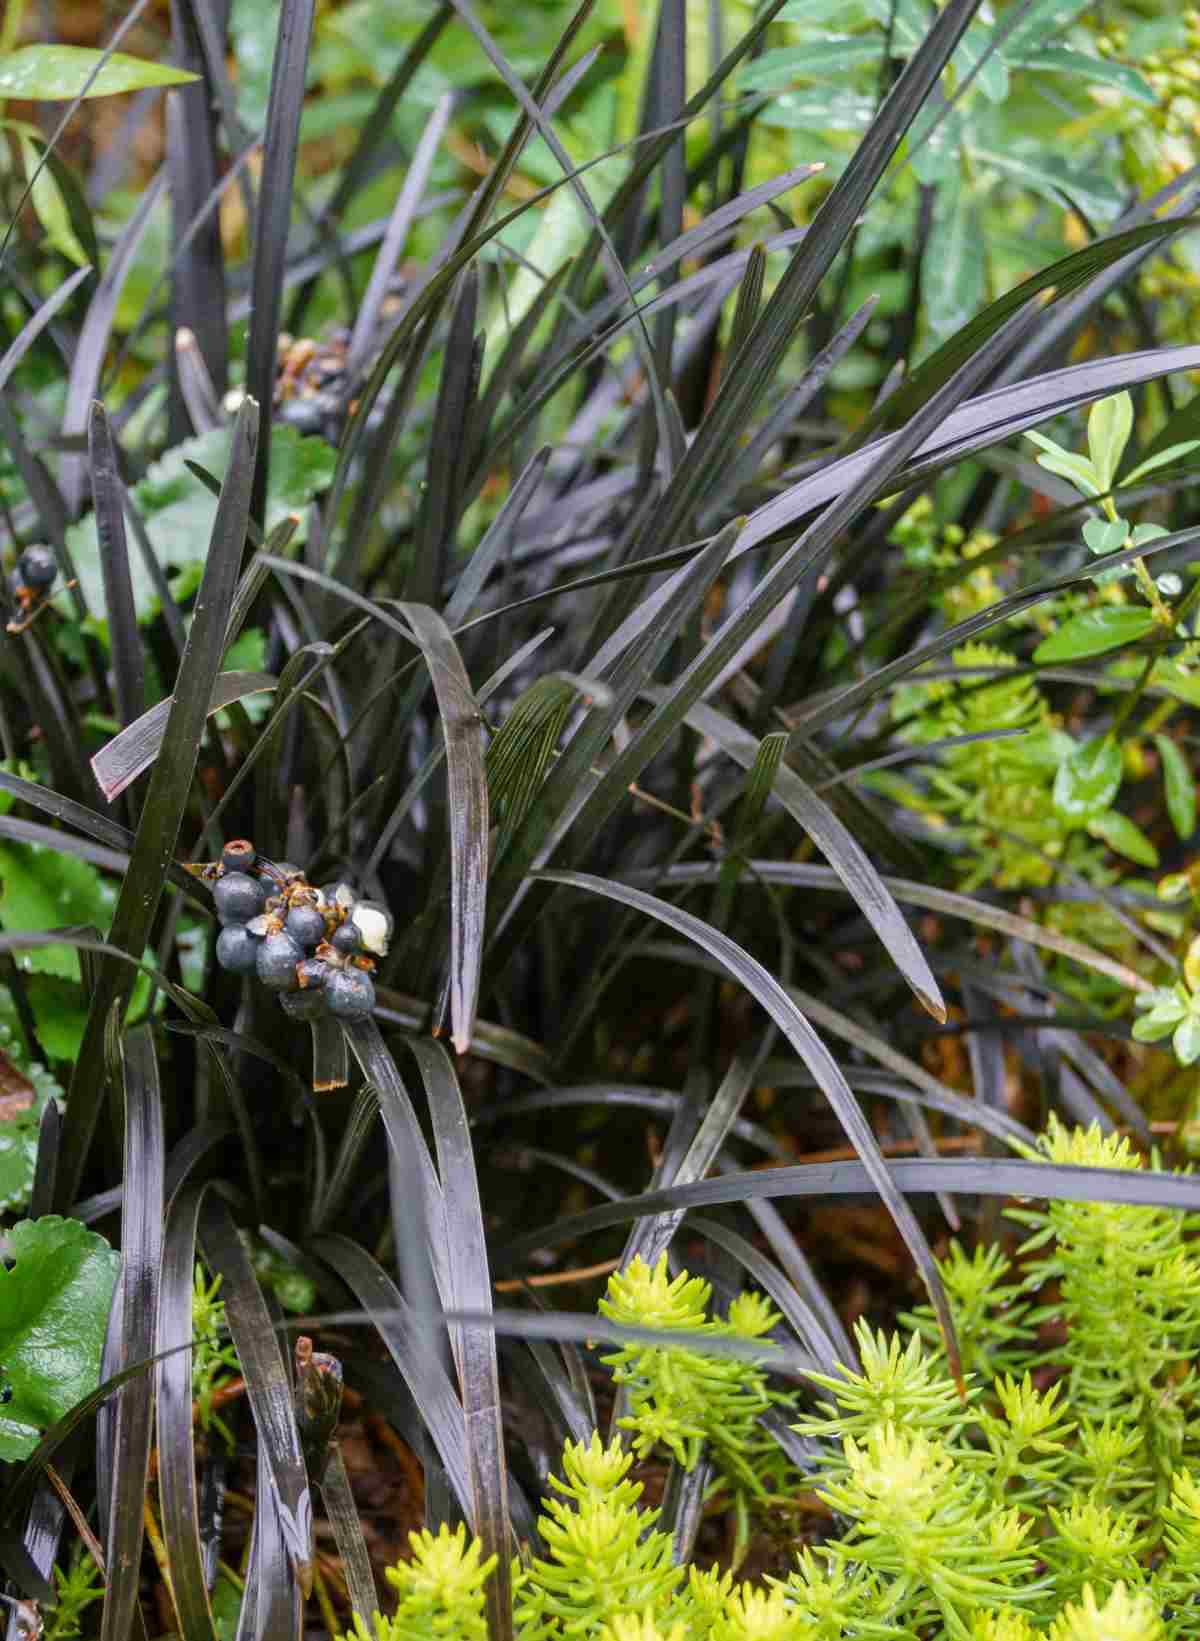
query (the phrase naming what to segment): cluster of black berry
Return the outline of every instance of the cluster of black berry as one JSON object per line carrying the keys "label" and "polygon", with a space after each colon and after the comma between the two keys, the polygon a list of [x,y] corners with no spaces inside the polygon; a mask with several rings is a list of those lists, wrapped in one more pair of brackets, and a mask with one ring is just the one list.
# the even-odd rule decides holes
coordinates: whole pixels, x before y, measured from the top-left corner
{"label": "cluster of black berry", "polygon": [[57,560],[52,549],[44,545],[34,545],[25,549],[19,556],[9,579],[9,586],[21,619],[9,624],[8,631],[22,632],[36,614],[44,602],[59,573]]}
{"label": "cluster of black berry", "polygon": [[225,845],[219,865],[206,869],[222,929],[215,948],[218,962],[231,973],[256,975],[265,987],[278,993],[281,1006],[292,1019],[311,1021],[328,1014],[347,1021],[369,1017],[377,1000],[371,974],[375,959],[385,955],[392,930],[391,915],[374,903],[360,899],[350,885],[339,882],[315,889],[297,867],[261,860],[250,842],[237,839]]}

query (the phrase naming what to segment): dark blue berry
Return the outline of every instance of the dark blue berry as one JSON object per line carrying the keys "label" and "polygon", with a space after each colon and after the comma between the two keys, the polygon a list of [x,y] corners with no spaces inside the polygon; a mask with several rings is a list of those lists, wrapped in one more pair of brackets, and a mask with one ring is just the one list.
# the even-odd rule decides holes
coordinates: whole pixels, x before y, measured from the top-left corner
{"label": "dark blue berry", "polygon": [[325,920],[321,913],[313,906],[300,905],[292,908],[285,920],[285,931],[304,948],[310,950],[325,938]]}
{"label": "dark blue berry", "polygon": [[262,884],[247,873],[233,872],[222,876],[214,886],[213,896],[218,915],[223,924],[245,924],[260,913],[266,904],[267,894]]}
{"label": "dark blue berry", "polygon": [[331,943],[336,951],[344,955],[353,955],[359,951],[362,945],[360,932],[352,922],[347,921],[341,924],[334,932],[331,937]]}
{"label": "dark blue berry", "polygon": [[329,1012],[337,1017],[348,1020],[356,1020],[368,1017],[375,1007],[375,988],[369,976],[357,967],[331,973],[326,983],[325,992],[329,1006]]}
{"label": "dark blue berry", "polygon": [[297,982],[302,989],[319,988],[324,986],[330,972],[329,966],[325,962],[315,958],[306,958],[299,966],[297,972]]}
{"label": "dark blue berry", "polygon": [[294,989],[297,984],[296,968],[305,956],[303,949],[288,933],[267,936],[262,942],[257,955],[256,970],[259,979],[267,988],[280,991]]}
{"label": "dark blue berry", "polygon": [[296,1020],[311,1021],[325,1015],[328,1007],[325,991],[318,989],[310,989],[283,993],[279,1000],[282,1007],[289,1017]]}
{"label": "dark blue berry", "polygon": [[223,928],[218,938],[216,948],[217,962],[230,973],[245,974],[255,972],[258,952],[262,941],[249,933],[241,924],[231,924]]}
{"label": "dark blue berry", "polygon": [[235,839],[226,843],[222,851],[221,864],[227,872],[249,873],[257,861],[257,854],[253,844],[247,839]]}
{"label": "dark blue berry", "polygon": [[42,589],[49,588],[58,576],[58,564],[52,549],[44,545],[34,545],[24,550],[18,558],[16,564],[17,575],[26,587]]}

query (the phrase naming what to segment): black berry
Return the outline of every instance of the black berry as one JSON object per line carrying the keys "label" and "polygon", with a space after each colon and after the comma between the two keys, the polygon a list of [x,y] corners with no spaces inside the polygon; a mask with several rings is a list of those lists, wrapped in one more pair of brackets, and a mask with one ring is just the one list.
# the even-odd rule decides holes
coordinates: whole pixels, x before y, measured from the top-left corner
{"label": "black berry", "polygon": [[258,858],[253,844],[247,839],[235,839],[226,843],[222,851],[221,864],[227,872],[249,873]]}
{"label": "black berry", "polygon": [[288,914],[285,921],[285,931],[305,949],[313,949],[325,937],[325,920],[321,913],[313,906],[295,906]]}
{"label": "black berry", "polygon": [[330,1013],[344,1020],[356,1020],[368,1017],[375,1007],[375,988],[369,976],[361,970],[352,968],[331,973],[326,983],[325,990]]}
{"label": "black berry", "polygon": [[241,924],[231,924],[222,929],[217,941],[216,950],[217,962],[227,971],[238,974],[247,974],[255,971],[261,941],[249,933]]}
{"label": "black berry", "polygon": [[329,967],[325,962],[315,958],[307,958],[299,964],[297,972],[297,982],[302,989],[316,989],[324,986],[330,972]]}
{"label": "black berry", "polygon": [[269,989],[281,991],[295,988],[297,984],[296,968],[305,956],[303,949],[288,933],[267,936],[262,942],[257,955],[256,970],[259,979]]}
{"label": "black berry", "polygon": [[263,885],[249,874],[241,872],[230,872],[222,876],[214,886],[213,895],[218,914],[223,924],[245,924],[258,915],[265,906],[267,895]]}
{"label": "black berry", "polygon": [[35,545],[25,549],[17,559],[16,570],[21,582],[29,588],[48,589],[58,577],[58,564],[52,549],[44,545]]}
{"label": "black berry", "polygon": [[345,955],[352,955],[360,950],[362,942],[360,932],[352,922],[347,921],[341,924],[334,932],[331,937],[331,943],[336,951]]}

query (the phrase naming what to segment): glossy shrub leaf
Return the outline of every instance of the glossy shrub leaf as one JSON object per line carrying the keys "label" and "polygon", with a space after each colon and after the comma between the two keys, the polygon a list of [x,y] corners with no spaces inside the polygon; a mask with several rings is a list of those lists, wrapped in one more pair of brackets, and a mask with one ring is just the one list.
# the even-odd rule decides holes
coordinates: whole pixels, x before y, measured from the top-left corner
{"label": "glossy shrub leaf", "polygon": [[1117,853],[1138,864],[1151,869],[1157,868],[1159,861],[1158,851],[1143,831],[1128,817],[1115,810],[1109,810],[1090,819],[1087,824],[1089,834],[1102,840]]}
{"label": "glossy shrub leaf", "polygon": [[0,57],[0,98],[24,101],[71,101],[80,97],[88,99],[192,82],[196,76],[171,66],[112,52],[103,63],[103,51],[67,45],[32,44]]}
{"label": "glossy shrub leaf", "polygon": [[1053,797],[1056,808],[1065,816],[1088,821],[1110,809],[1120,787],[1123,769],[1120,745],[1113,736],[1096,737],[1077,747],[1060,766],[1055,782]]}
{"label": "glossy shrub leaf", "polygon": [[1128,472],[1121,481],[1123,486],[1131,485],[1150,473],[1179,461],[1200,447],[1200,440],[1192,439],[1173,444],[1151,455]]}
{"label": "glossy shrub leaf", "polygon": [[1186,755],[1169,736],[1159,733],[1154,738],[1162,767],[1167,810],[1176,833],[1185,842],[1190,839],[1196,828],[1197,810],[1195,779]]}
{"label": "glossy shrub leaf", "polygon": [[25,1457],[35,1449],[41,1434],[99,1385],[101,1356],[120,1258],[102,1237],[74,1221],[50,1215],[36,1221],[21,1220],[7,1232],[7,1254],[12,1263],[0,1272],[0,1359],[13,1398],[0,1409],[0,1457],[7,1461]]}
{"label": "glossy shrub leaf", "polygon": [[1123,645],[1136,642],[1150,634],[1156,625],[1155,616],[1149,608],[1108,606],[1084,611],[1072,617],[1039,644],[1034,653],[1034,661],[1046,664],[1063,662],[1100,654]]}
{"label": "glossy shrub leaf", "polygon": [[1132,430],[1133,420],[1133,407],[1130,395],[1123,391],[1099,401],[1093,406],[1088,419],[1088,436],[1089,454],[1103,491],[1110,490]]}
{"label": "glossy shrub leaf", "polygon": [[1094,554],[1101,555],[1119,550],[1125,543],[1128,527],[1123,520],[1112,520],[1097,518],[1090,518],[1083,523],[1082,532],[1085,543]]}

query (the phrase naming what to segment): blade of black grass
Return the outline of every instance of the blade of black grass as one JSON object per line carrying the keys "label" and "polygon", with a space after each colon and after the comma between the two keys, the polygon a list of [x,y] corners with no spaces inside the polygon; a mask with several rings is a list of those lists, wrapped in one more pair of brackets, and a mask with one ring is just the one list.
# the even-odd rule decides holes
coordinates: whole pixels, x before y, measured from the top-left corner
{"label": "blade of black grass", "polygon": [[277,1502],[280,1529],[300,1586],[307,1591],[312,1575],[312,1506],[294,1409],[290,1379],[273,1330],[271,1317],[239,1233],[224,1203],[210,1195],[201,1210],[200,1237],[207,1264],[222,1277],[222,1296],[239,1359],[266,1466],[260,1466],[260,1478],[270,1480],[271,1488],[260,1487],[260,1508],[262,1495],[270,1490]]}
{"label": "blade of black grass", "polygon": [[412,559],[405,581],[405,598],[432,606],[440,597],[453,538],[464,503],[465,465],[472,435],[472,417],[477,396],[481,358],[475,339],[479,284],[477,268],[469,267],[462,276],[452,307],[434,412],[425,482],[413,538]]}
{"label": "blade of black grass", "polygon": [[376,1327],[412,1396],[451,1481],[460,1506],[469,1518],[473,1506],[463,1423],[463,1411],[447,1375],[429,1346],[431,1317],[412,1309],[377,1262],[347,1238],[336,1235],[319,1238],[313,1248],[347,1284],[366,1313],[366,1321]]}
{"label": "blade of black grass", "polygon": [[715,399],[672,480],[641,545],[646,553],[658,552],[687,531],[687,523],[725,465],[764,391],[772,380],[823,279],[931,91],[980,4],[980,0],[949,0],[903,71],[844,172],[818,210],[803,241],[730,369],[723,377]]}
{"label": "blade of black grass", "polygon": [[263,522],[268,474],[271,424],[283,284],[305,81],[316,0],[281,0],[264,137],[263,157],[254,230],[250,328],[247,346],[246,379],[248,393],[260,403],[262,419],[250,513],[261,527]]}
{"label": "blade of black grass", "polygon": [[379,1610],[379,1601],[358,1509],[340,1448],[335,1440],[331,1445],[320,1484],[321,1493],[329,1520],[333,1528],[352,1610],[365,1616]]}
{"label": "blade of black grass", "polygon": [[[169,332],[174,337],[182,327],[188,330],[219,399],[227,387],[228,341],[225,266],[219,223],[204,210],[219,179],[215,99],[212,87],[205,83],[206,61],[193,7],[200,0],[178,0],[172,7],[172,33],[177,62],[199,76],[197,84],[167,95],[167,158],[172,218],[172,243],[179,246],[172,272]],[[169,418],[171,443],[186,435],[181,389],[176,380]],[[185,247],[183,241],[202,212],[202,225]]]}
{"label": "blade of black grass", "polygon": [[531,458],[520,474],[480,543],[472,552],[445,607],[444,619],[452,629],[466,618],[489,576],[510,549],[517,528],[544,475],[551,448],[543,445]]}
{"label": "blade of black grass", "polygon": [[[514,897],[524,889],[529,869],[550,840],[562,832],[585,800],[592,767],[635,699],[640,686],[654,673],[672,642],[697,612],[724,564],[739,525],[735,522],[719,535],[674,579],[674,596],[657,612],[658,620],[643,624],[612,676],[598,667],[586,667],[587,675],[610,685],[612,700],[594,707],[571,739],[536,796],[514,838],[496,864],[492,880],[493,903],[500,909],[493,941],[509,926]],[[538,897],[535,891],[518,914],[517,927],[530,927],[534,917],[528,903]]]}
{"label": "blade of black grass", "polygon": [[[876,868],[851,833],[817,793],[786,762],[777,769],[773,785],[775,795],[829,861],[923,1007],[937,1020],[944,1022],[948,1015],[940,989],[927,961]],[[754,768],[762,742],[714,708],[698,703],[688,714],[687,722],[698,732],[713,740],[746,771]],[[647,692],[651,699],[660,698],[661,691]]]}
{"label": "blade of black grass", "polygon": [[[92,770],[103,794],[110,801],[122,793],[156,761],[163,747],[176,699],[171,696],[143,713],[98,751],[92,759]],[[219,674],[214,682],[206,717],[252,695],[277,691],[280,681],[270,674],[240,672]]]}
{"label": "blade of black grass", "polygon": [[689,1223],[690,1230],[698,1233],[730,1254],[773,1300],[802,1346],[813,1355],[815,1369],[833,1374],[840,1359],[835,1342],[830,1338],[818,1317],[772,1264],[750,1242],[717,1221],[701,1216],[693,1216]]}
{"label": "blade of black grass", "polygon": [[117,716],[123,727],[132,723],[143,711],[145,686],[142,638],[137,625],[125,529],[122,494],[111,430],[103,405],[93,400],[88,420],[88,442],[97,535],[105,595],[105,608],[114,675]]}
{"label": "blade of black grass", "polygon": [[192,1308],[197,1222],[206,1186],[184,1189],[170,1204],[164,1236],[156,1334],[156,1411],[158,1446],[158,1484],[162,1525],[176,1613],[186,1641],[214,1641],[215,1635],[200,1541],[196,1486],[196,1464],[192,1401],[192,1350],[179,1348],[192,1340]]}
{"label": "blade of black grass", "polygon": [[355,1092],[353,1103],[344,1124],[338,1149],[324,1194],[312,1207],[311,1232],[315,1236],[337,1221],[359,1160],[379,1113],[379,1100],[373,1085],[368,1083]]}
{"label": "blade of black grass", "polygon": [[[91,405],[96,396],[119,299],[165,184],[165,171],[160,171],[138,200],[137,206],[122,230],[93,296],[77,343],[69,378],[61,428],[65,438],[86,433]],[[81,456],[67,455],[62,458],[59,483],[71,517],[77,516],[82,505],[86,483],[86,462]]]}
{"label": "blade of black grass", "polygon": [[128,854],[104,848],[90,842],[39,824],[3,816],[0,819],[0,836],[53,849],[62,854],[85,860],[106,870],[122,872],[127,868]]}
{"label": "blade of black grass", "polygon": [[[884,879],[890,892],[900,901],[952,917],[961,918],[1004,935],[1049,950],[1115,980],[1121,986],[1134,991],[1151,990],[1151,983],[1136,971],[1083,942],[971,896],[909,880],[889,876]],[[795,887],[836,888],[836,881],[831,869],[763,859],[748,862],[742,885],[748,887],[756,878],[765,883],[784,883]],[[691,881],[714,881],[720,870],[702,863],[688,864],[654,874],[654,881],[665,885]]]}
{"label": "blade of black grass", "polygon": [[[475,1035],[470,1046],[470,1053],[544,1084],[552,1082],[552,1066],[546,1050],[527,1036],[495,1023],[477,1019]],[[429,1030],[431,1009],[429,1003],[377,985],[378,1004],[375,1012],[378,1020],[409,1032]]]}
{"label": "blade of black grass", "polygon": [[357,377],[376,340],[378,319],[394,272],[398,265],[420,201],[455,102],[454,93],[446,93],[439,99],[425,125],[389,219],[386,233],[374,260],[371,273],[358,310],[347,351],[346,372],[351,383]]}
{"label": "blade of black grass", "polygon": [[[235,1641],[301,1641],[304,1591],[297,1579],[288,1517],[275,1488],[261,1485],[256,1494],[252,1545]],[[257,1470],[260,1478],[266,1473],[271,1449],[260,1428],[257,1445]]]}
{"label": "blade of black grass", "polygon": [[685,912],[657,898],[587,873],[537,873],[537,877],[596,893],[645,913],[678,932],[713,957],[754,996],[813,1074],[894,1221],[926,1285],[942,1331],[952,1374],[962,1379],[953,1321],[936,1263],[917,1219],[894,1185],[873,1133],[842,1073],[811,1025],[774,978],[752,957],[729,938]]}
{"label": "blade of black grass", "polygon": [[[87,834],[124,859],[124,864],[134,843],[134,834],[118,823],[50,790],[0,769],[0,790]],[[167,872],[173,884],[206,909],[212,910],[211,895],[205,886],[173,861]],[[39,842],[50,844],[52,839],[61,837],[60,847],[69,854],[75,841],[67,835],[48,832],[46,836],[37,838]]]}
{"label": "blade of black grass", "polygon": [[446,746],[451,863],[450,993],[452,1040],[457,1051],[464,1054],[469,1046],[478,999],[486,908],[488,861],[488,800],[484,758],[483,723],[466,669],[447,625],[435,611],[419,603],[402,602],[398,606],[410,625],[425,658],[434,687]]}
{"label": "blade of black grass", "polygon": [[9,378],[37,339],[60,311],[71,299],[81,284],[93,271],[89,265],[78,269],[46,298],[28,319],[0,359],[0,393],[5,388]]}
{"label": "blade of black grass", "polygon": [[[495,1339],[489,1331],[466,1328],[460,1338],[460,1374],[469,1472],[474,1506],[472,1527],[481,1541],[484,1559],[495,1553],[498,1565],[488,1585],[487,1606],[489,1636],[495,1641],[509,1641],[512,1635],[511,1588],[507,1552],[510,1535],[507,1500],[507,1480]],[[491,1289],[483,1215],[468,1120],[454,1069],[440,1044],[415,1037],[407,1045],[421,1072],[431,1116],[446,1207],[450,1279],[456,1308],[485,1311],[491,1308]]]}
{"label": "blade of black grass", "polygon": [[[124,1092],[125,1122],[124,1191],[121,1234],[121,1335],[117,1368],[148,1360],[154,1353],[160,1270],[163,1260],[163,1186],[164,1148],[162,1098],[152,1034],[144,1026],[126,1036],[121,1049],[121,1080]],[[152,1443],[153,1379],[145,1373],[122,1389],[118,1401],[116,1443],[121,1462],[112,1471],[106,1558],[109,1580],[101,1617],[101,1641],[124,1641],[130,1630],[139,1593],[141,1552],[144,1532],[144,1502]]]}
{"label": "blade of black grass", "polygon": [[[205,569],[178,678],[165,739],[152,775],[130,859],[114,913],[110,941],[119,950],[139,957],[146,944],[172,859],[188,798],[215,678],[225,647],[226,626],[244,542],[257,426],[257,407],[248,399],[239,412],[232,436],[230,463],[213,527]],[[128,964],[105,963],[93,997],[71,1085],[59,1182],[59,1202],[65,1206],[75,1197],[99,1116],[105,1086],[101,1050],[105,1020],[113,1001],[125,1001],[132,978]]]}
{"label": "blade of black grass", "polygon": [[[1200,1205],[1200,1180],[1193,1176],[1148,1170],[1116,1170],[1012,1159],[982,1158],[974,1159],[893,1159],[889,1165],[896,1188],[907,1196],[949,1194],[1162,1207],[1193,1214]],[[753,1199],[874,1196],[873,1184],[864,1165],[858,1161],[795,1165],[753,1173],[740,1173],[649,1193],[614,1204],[604,1204],[521,1235],[493,1251],[493,1264],[505,1267],[536,1252],[651,1213],[729,1204],[744,1204]],[[505,1320],[502,1312],[495,1312],[497,1325]]]}

